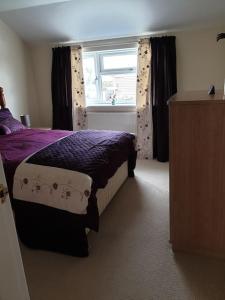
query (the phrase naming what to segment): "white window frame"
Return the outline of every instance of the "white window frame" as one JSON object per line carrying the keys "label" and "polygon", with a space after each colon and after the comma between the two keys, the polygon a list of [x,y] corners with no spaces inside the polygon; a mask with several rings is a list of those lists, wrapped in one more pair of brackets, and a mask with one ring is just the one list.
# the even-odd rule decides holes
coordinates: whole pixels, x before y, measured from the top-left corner
{"label": "white window frame", "polygon": [[[102,83],[101,76],[103,75],[122,74],[137,73],[137,69],[132,67],[128,68],[121,68],[105,69],[104,67],[103,58],[106,56],[118,56],[122,54],[134,54],[138,55],[138,48],[136,47],[133,47],[129,48],[123,48],[106,50],[88,51],[84,51],[83,53],[83,57],[88,57],[88,56],[92,57],[94,56],[96,76],[96,80],[97,94],[98,99],[103,99],[102,92]],[[121,104],[113,105],[109,105],[105,104],[101,105],[87,105],[87,109],[90,111],[95,111],[96,109],[102,111],[109,111],[107,110],[114,111],[134,111],[136,108],[136,98],[134,104],[123,105]]]}

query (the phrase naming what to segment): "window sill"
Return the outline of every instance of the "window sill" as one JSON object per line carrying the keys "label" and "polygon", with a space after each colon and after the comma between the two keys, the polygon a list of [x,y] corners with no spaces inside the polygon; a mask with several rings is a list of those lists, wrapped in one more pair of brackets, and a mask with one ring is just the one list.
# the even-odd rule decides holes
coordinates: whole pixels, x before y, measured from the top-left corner
{"label": "window sill", "polygon": [[86,108],[87,112],[136,112],[136,106],[132,105],[128,106],[120,105],[122,106],[116,105],[118,106],[111,105],[113,106],[87,106]]}

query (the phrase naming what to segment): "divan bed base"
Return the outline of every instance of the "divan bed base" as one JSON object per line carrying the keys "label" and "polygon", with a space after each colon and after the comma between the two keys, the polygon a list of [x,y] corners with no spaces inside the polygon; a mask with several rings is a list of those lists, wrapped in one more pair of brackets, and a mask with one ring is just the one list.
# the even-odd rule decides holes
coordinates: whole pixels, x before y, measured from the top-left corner
{"label": "divan bed base", "polygon": [[[31,248],[53,251],[75,256],[83,257],[88,256],[89,253],[87,236],[85,227],[82,223],[82,220],[79,220],[79,216],[73,214],[69,212],[35,203],[17,200],[16,199],[14,205],[16,226],[20,240],[27,246]],[[97,194],[99,214],[101,214],[128,176],[128,169],[127,162],[124,162],[110,180],[104,189],[99,189]]]}

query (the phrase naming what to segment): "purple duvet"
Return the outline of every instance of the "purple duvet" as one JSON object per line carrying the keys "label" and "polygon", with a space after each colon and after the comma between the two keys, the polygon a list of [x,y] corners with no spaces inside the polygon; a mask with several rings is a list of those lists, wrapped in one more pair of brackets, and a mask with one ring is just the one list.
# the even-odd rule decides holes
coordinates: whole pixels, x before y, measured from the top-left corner
{"label": "purple duvet", "polygon": [[129,172],[130,176],[132,176],[135,164],[134,135],[123,132],[111,131],[85,130],[77,132],[50,145],[32,156],[27,162],[29,163],[60,168],[76,171],[89,175],[93,180],[93,188],[96,189],[105,187],[109,178],[111,178],[124,161],[128,160]]}
{"label": "purple duvet", "polygon": [[21,239],[26,244],[34,248],[41,248],[70,254],[78,256],[84,256],[88,255],[88,244],[86,239],[85,230],[86,226],[97,231],[99,219],[98,215],[96,193],[98,188],[105,188],[109,178],[113,176],[118,168],[126,161],[128,161],[128,175],[132,177],[136,162],[136,153],[134,145],[134,135],[123,132],[107,131],[98,131],[88,130],[76,132],[62,131],[53,131],[26,129],[0,138],[0,149],[10,191],[12,188],[13,178],[16,168],[20,162],[30,155],[28,163],[73,170],[87,174],[93,179],[92,188],[86,215],[81,216],[45,206],[23,201],[14,200],[14,204],[16,216],[17,229]]}
{"label": "purple duvet", "polygon": [[0,152],[3,162],[7,181],[10,193],[11,193],[12,189],[13,179],[14,174],[17,167],[25,158],[46,146],[56,141],[61,138],[66,136],[71,135],[71,131],[54,130],[28,129],[24,129],[8,135],[0,135]]}
{"label": "purple duvet", "polygon": [[133,169],[135,168],[136,156],[134,145],[134,135],[123,132],[111,131],[85,130],[76,132],[48,146],[31,156],[27,161],[27,163],[54,167],[76,171],[89,175],[93,181],[87,211],[85,226],[91,229],[98,230],[98,220],[99,216],[97,206],[96,192],[100,188],[104,188],[107,184],[108,180],[112,177],[120,166],[126,161],[128,161],[128,172],[129,176],[133,176]]}

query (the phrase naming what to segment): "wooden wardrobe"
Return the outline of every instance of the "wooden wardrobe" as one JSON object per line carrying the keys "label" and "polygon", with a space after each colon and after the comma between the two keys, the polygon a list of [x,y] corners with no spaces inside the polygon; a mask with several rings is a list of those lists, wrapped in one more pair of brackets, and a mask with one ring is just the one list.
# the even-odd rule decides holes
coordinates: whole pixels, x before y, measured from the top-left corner
{"label": "wooden wardrobe", "polygon": [[173,251],[182,251],[210,255],[225,258],[225,101],[221,92],[211,97],[205,92],[189,92],[184,94],[178,94],[170,99],[169,104],[170,126],[170,238],[172,245]]}

